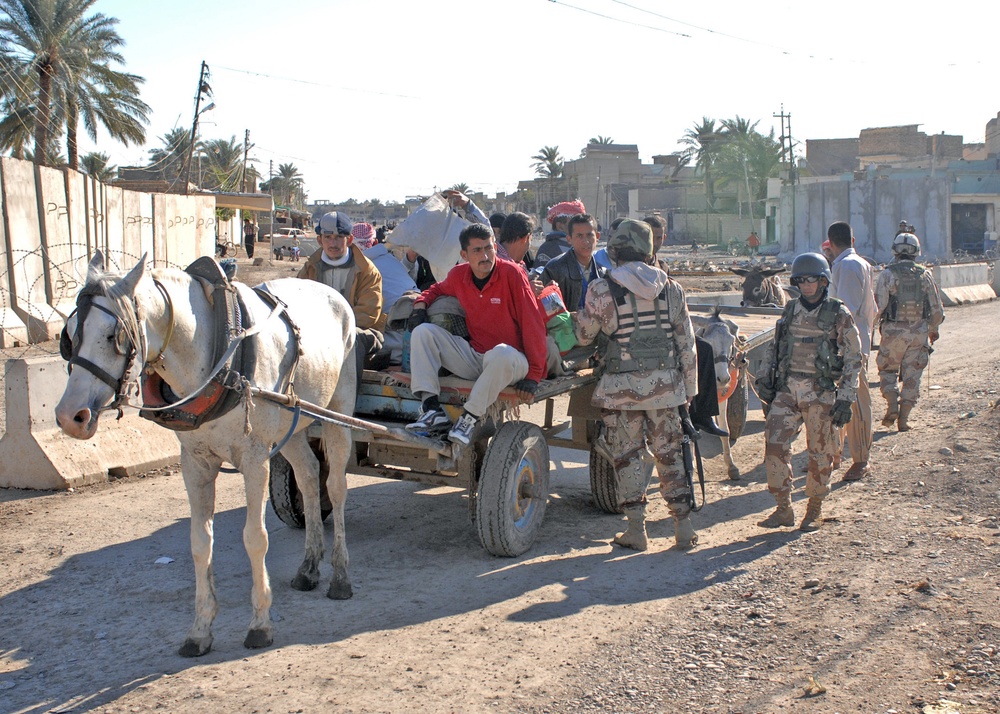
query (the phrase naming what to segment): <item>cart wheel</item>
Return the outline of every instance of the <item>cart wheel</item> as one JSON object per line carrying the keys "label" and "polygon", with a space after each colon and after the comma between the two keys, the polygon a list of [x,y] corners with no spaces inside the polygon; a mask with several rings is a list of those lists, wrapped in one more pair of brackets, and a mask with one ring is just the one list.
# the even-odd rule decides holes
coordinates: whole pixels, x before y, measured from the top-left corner
{"label": "cart wheel", "polygon": [[544,435],[537,425],[518,421],[504,423],[490,442],[484,458],[477,490],[476,521],[479,538],[484,548],[493,555],[508,557],[518,556],[530,548],[542,523],[549,493],[549,454]]}
{"label": "cart wheel", "polygon": [[742,369],[735,390],[727,402],[727,416],[730,445],[735,444],[737,440],[742,434],[746,423],[747,407],[749,395],[746,371]]}
{"label": "cart wheel", "polygon": [[[269,490],[270,500],[276,514],[282,522],[291,527],[301,529],[305,528],[305,521],[302,497],[295,481],[294,471],[286,458],[279,453],[273,456],[270,461],[270,471]],[[324,521],[333,510],[325,486],[325,482],[329,471],[321,449],[317,455],[320,460],[320,495],[321,517]]]}
{"label": "cart wheel", "polygon": [[594,504],[603,512],[613,514],[623,513],[623,509],[618,502],[618,494],[617,479],[613,463],[609,461],[604,451],[592,445],[590,450],[589,463],[590,485]]}

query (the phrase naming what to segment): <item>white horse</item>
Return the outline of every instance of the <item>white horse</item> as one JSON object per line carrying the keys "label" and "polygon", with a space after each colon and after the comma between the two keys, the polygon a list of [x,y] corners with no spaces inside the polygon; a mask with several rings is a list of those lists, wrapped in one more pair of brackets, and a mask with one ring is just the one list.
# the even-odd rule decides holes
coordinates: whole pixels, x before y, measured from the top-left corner
{"label": "white horse", "polygon": [[[242,399],[234,409],[189,431],[178,431],[183,477],[191,509],[190,534],[196,581],[195,618],[179,651],[182,656],[200,656],[212,649],[211,627],[217,611],[212,565],[215,482],[223,462],[233,463],[243,473],[248,507],[243,538],[252,568],[252,618],[244,644],[248,649],[270,646],[273,636],[269,610],[273,598],[264,559],[269,545],[264,520],[269,474],[269,451],[291,431],[294,415],[272,402],[250,398],[250,386],[281,392],[291,379],[297,397],[342,413],[352,414],[356,392],[355,325],[352,309],[339,293],[317,282],[282,278],[264,286],[286,306],[285,312],[300,334],[296,341],[293,327],[249,286],[233,283],[255,327],[247,329],[241,348],[256,342],[256,365],[251,374],[236,375]],[[198,394],[188,405],[196,405],[212,388],[223,389],[211,380],[217,368],[213,354],[219,320],[213,306],[223,298],[205,280],[176,269],[145,271],[145,257],[126,275],[105,273],[103,257],[99,252],[90,264],[87,282],[78,299],[78,311],[67,320],[64,342],[72,338],[69,381],[55,412],[60,429],[74,438],[87,439],[95,435],[101,411],[120,407],[143,370],[144,393],[154,383],[171,400]],[[320,509],[318,460],[308,445],[304,429],[309,420],[304,418],[280,450],[292,466],[303,501],[306,524],[305,558],[291,584],[297,591],[316,588],[325,541]],[[344,508],[347,492],[346,469],[352,438],[347,428],[324,424],[322,434],[329,471],[327,485],[334,515],[333,574],[327,597],[343,600],[352,596],[344,524]]]}
{"label": "white horse", "polygon": [[[734,391],[739,378],[740,358],[738,347],[739,341],[739,329],[737,324],[731,320],[726,320],[720,317],[721,308],[716,308],[711,317],[698,320],[697,335],[712,346],[715,357],[715,371],[719,401],[719,425],[724,431],[729,431],[728,416],[728,400]],[[733,480],[739,479],[741,474],[732,458],[729,437],[721,437],[724,460],[726,464],[729,478]]]}

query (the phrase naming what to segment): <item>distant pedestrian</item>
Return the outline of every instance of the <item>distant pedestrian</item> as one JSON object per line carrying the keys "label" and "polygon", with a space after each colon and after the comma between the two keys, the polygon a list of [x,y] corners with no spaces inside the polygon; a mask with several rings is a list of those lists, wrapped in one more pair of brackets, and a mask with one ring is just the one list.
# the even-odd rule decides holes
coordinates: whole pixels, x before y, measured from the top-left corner
{"label": "distant pedestrian", "polygon": [[248,258],[252,259],[254,255],[255,244],[256,240],[256,228],[250,218],[244,218],[243,226],[244,246]]}
{"label": "distant pedestrian", "polygon": [[747,241],[750,253],[750,257],[754,257],[758,254],[760,245],[761,243],[759,238],[755,231],[751,231]]}

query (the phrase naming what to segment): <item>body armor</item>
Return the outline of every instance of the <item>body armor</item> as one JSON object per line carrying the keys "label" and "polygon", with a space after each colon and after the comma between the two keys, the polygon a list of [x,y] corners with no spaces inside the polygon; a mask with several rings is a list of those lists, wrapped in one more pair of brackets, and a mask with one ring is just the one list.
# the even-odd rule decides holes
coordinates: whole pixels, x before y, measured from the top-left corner
{"label": "body armor", "polygon": [[896,293],[890,297],[885,316],[887,321],[916,322],[926,319],[930,316],[930,305],[923,279],[926,268],[911,261],[902,261],[888,265],[887,269],[891,271],[896,279]]}
{"label": "body armor", "polygon": [[777,343],[777,364],[776,389],[781,390],[787,388],[788,377],[802,377],[814,379],[820,391],[835,391],[843,370],[843,359],[840,354],[837,342],[836,324],[842,302],[834,298],[826,298],[820,306],[812,311],[802,313],[797,321],[792,319],[796,301],[791,302],[785,307],[782,317],[783,325]]}
{"label": "body armor", "polygon": [[651,371],[667,369],[679,369],[679,364],[673,326],[661,311],[661,302],[669,316],[669,302],[666,289],[652,302],[652,308],[639,312],[634,294],[609,278],[608,283],[618,314],[618,329],[610,337],[607,351],[605,372],[614,374],[641,371]]}

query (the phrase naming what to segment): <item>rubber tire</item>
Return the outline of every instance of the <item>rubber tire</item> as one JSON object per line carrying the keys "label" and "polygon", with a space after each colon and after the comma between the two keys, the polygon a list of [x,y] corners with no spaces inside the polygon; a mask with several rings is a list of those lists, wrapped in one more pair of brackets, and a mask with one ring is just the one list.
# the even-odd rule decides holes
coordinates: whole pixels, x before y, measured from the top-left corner
{"label": "rubber tire", "polygon": [[616,472],[612,463],[608,461],[604,454],[593,446],[591,446],[589,460],[590,487],[594,505],[601,511],[611,514],[623,514],[623,509],[618,502],[618,489]]}
{"label": "rubber tire", "polygon": [[[538,426],[525,422],[505,422],[491,440],[486,450],[477,489],[476,512],[476,525],[480,541],[485,550],[494,556],[515,557],[527,551],[533,544],[543,520],[549,493],[549,450],[544,435]],[[536,495],[520,499],[521,487],[533,483]]]}
{"label": "rubber tire", "polygon": [[735,444],[737,440],[742,434],[745,428],[747,413],[747,407],[749,399],[749,388],[745,371],[741,371],[738,383],[734,392],[730,397],[727,404],[727,412],[728,426],[730,445]]}
{"label": "rubber tire", "polygon": [[[295,481],[294,471],[286,458],[279,453],[271,457],[270,464],[269,495],[271,504],[278,518],[290,528],[305,529],[305,518],[301,494]],[[321,453],[320,458],[320,475],[321,517],[324,521],[333,511],[325,487],[325,481],[328,471]]]}

